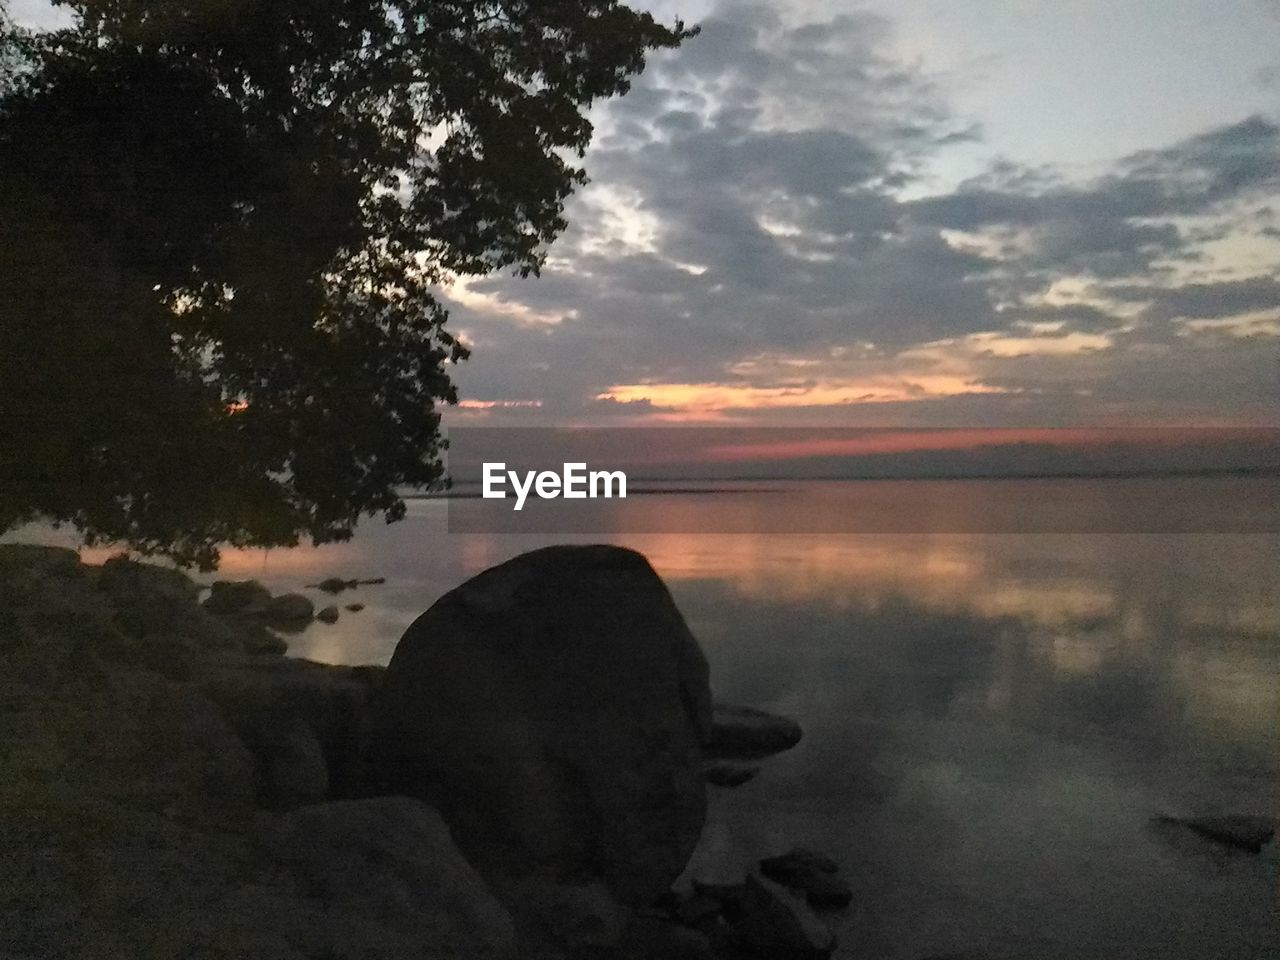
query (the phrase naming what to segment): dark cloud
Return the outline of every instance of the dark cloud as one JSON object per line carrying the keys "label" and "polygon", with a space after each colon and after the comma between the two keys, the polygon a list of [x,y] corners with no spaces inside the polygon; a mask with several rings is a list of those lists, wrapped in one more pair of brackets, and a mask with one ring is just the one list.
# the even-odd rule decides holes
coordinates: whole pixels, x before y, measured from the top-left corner
{"label": "dark cloud", "polygon": [[1274,309],[1280,314],[1280,282],[1273,276],[1255,276],[1250,278],[1212,283],[1191,283],[1171,288],[1144,286],[1122,286],[1108,288],[1113,296],[1130,300],[1151,302],[1149,317],[1164,319],[1181,318],[1199,319],[1222,318],[1258,311]]}

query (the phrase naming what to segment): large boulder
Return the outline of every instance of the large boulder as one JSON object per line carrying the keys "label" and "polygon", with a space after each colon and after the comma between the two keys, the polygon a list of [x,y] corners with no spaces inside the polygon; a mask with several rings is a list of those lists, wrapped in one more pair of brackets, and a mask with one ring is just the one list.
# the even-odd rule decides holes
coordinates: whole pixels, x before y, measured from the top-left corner
{"label": "large boulder", "polygon": [[661,580],[641,554],[610,546],[559,546],[533,551],[486,571],[445,595],[408,628],[396,650],[374,705],[371,776],[382,789],[425,798],[444,813],[465,853],[490,877],[542,876],[557,881],[600,879],[625,903],[647,903],[663,893],[684,867],[699,837],[706,810],[700,744],[710,729],[708,664]]}

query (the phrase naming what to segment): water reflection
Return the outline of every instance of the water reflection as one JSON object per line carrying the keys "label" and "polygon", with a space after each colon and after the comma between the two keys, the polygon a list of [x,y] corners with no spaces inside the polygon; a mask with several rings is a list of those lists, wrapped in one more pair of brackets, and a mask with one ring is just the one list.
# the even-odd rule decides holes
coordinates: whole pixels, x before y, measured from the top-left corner
{"label": "water reflection", "polygon": [[[220,577],[259,577],[275,590],[299,589],[326,576],[386,576],[387,583],[339,595],[367,606],[329,626],[316,624],[291,641],[294,654],[337,662],[386,662],[403,628],[440,594],[483,568],[548,541],[609,539],[644,551],[664,577],[707,652],[719,695],[796,715],[807,729],[799,748],[769,761],[760,777],[733,791],[713,790],[712,816],[691,870],[707,878],[734,878],[754,859],[803,842],[841,858],[855,886],[855,904],[837,919],[844,957],[907,958],[967,950],[1026,957],[1250,957],[1280,949],[1279,859],[1274,848],[1257,857],[1235,855],[1148,825],[1152,814],[1217,811],[1280,814],[1280,535],[1067,535],[726,536],[676,532],[606,537],[447,535],[443,503],[415,502],[404,524],[365,528],[352,543],[292,551],[227,553]],[[707,499],[651,497],[644,509],[690,511]]]}

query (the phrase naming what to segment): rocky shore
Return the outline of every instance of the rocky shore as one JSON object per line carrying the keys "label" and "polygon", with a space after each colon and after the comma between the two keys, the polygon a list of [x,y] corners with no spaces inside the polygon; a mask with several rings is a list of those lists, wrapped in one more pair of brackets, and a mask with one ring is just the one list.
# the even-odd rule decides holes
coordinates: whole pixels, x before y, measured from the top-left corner
{"label": "rocky shore", "polygon": [[[660,579],[641,555],[614,547],[556,547],[535,551],[486,571],[442,597],[407,630],[388,667],[339,667],[287,658],[284,632],[317,615],[305,595],[274,597],[257,583],[217,583],[201,603],[200,588],[181,573],[120,558],[89,567],[68,550],[8,544],[0,547],[0,834],[9,863],[0,876],[0,957],[15,958],[442,958],[776,958],[829,956],[835,939],[816,911],[843,908],[850,900],[836,864],[806,850],[771,859],[739,885],[676,884],[703,829],[707,788],[727,789],[751,779],[763,758],[798,742],[801,729],[788,719],[712,702],[707,662]],[[335,578],[317,585],[333,594],[353,584]]]}

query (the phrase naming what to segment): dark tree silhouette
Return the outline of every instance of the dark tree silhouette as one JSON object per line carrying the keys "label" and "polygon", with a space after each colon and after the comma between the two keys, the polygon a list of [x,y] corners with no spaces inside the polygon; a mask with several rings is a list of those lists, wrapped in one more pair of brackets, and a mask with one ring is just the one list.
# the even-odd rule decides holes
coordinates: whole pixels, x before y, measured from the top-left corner
{"label": "dark tree silhouette", "polygon": [[577,165],[592,133],[584,111],[595,99],[623,93],[651,49],[674,46],[693,33],[610,0],[73,0],[74,27],[32,36],[0,21],[0,209],[0,531],[37,516],[74,524],[90,542],[111,541],[209,567],[220,544],[268,546],[346,538],[361,515],[403,516],[396,486],[437,484],[443,476],[437,403],[457,400],[446,369],[467,352],[445,329],[446,312],[431,291],[450,275],[537,271],[548,243],[564,228],[563,204],[585,175]]}

